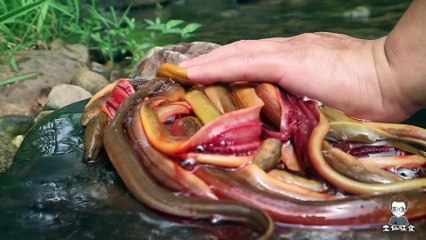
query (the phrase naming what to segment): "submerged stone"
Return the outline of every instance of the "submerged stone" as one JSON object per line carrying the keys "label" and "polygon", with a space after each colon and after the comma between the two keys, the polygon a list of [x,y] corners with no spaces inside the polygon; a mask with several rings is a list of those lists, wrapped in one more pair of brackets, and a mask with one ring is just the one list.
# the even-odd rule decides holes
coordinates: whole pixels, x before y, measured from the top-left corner
{"label": "submerged stone", "polygon": [[10,167],[12,165],[14,156],[17,150],[17,148],[9,139],[5,137],[0,135],[0,176],[2,176]]}

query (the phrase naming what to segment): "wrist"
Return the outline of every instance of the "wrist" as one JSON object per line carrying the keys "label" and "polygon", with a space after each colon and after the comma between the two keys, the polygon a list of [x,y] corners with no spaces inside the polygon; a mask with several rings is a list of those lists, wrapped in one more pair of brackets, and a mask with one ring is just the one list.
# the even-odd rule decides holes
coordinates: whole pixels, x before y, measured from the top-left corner
{"label": "wrist", "polygon": [[400,102],[405,104],[408,109],[410,108],[416,111],[426,106],[426,94],[423,93],[426,91],[426,50],[424,47],[426,43],[426,29],[423,27],[426,23],[426,18],[424,14],[426,10],[426,0],[414,0],[394,28],[384,40],[383,45],[383,49],[386,59],[388,71],[390,72],[389,76],[399,89],[400,95]]}
{"label": "wrist", "polygon": [[425,98],[420,89],[425,89],[424,78],[420,70],[413,66],[416,64],[407,59],[403,59],[399,53],[400,49],[395,49],[392,40],[389,36],[373,40],[373,54],[374,58],[378,84],[380,87],[382,109],[389,117],[388,121],[403,121],[420,109],[425,105]]}

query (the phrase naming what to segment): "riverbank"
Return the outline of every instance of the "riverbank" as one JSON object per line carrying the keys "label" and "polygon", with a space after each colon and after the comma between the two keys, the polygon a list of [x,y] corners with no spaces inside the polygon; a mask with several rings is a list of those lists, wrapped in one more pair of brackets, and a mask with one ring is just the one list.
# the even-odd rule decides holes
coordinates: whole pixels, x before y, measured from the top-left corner
{"label": "riverbank", "polygon": [[126,74],[123,69],[115,69],[89,60],[89,52],[86,46],[79,44],[71,44],[59,39],[53,41],[48,50],[27,50],[16,53],[15,58],[19,67],[19,71],[13,71],[10,65],[4,62],[0,65],[0,79],[7,79],[32,74],[32,77],[6,85],[0,86],[0,139],[2,147],[0,149],[0,174],[4,172],[10,165],[14,154],[23,136],[33,123],[53,110],[61,108],[74,102],[89,98],[107,84]]}

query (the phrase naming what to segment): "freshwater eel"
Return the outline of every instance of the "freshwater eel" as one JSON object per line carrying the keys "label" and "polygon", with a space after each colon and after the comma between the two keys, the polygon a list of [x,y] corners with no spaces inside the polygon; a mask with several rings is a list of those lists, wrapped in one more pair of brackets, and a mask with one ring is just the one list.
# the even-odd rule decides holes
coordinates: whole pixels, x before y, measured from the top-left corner
{"label": "freshwater eel", "polygon": [[176,195],[156,183],[142,165],[135,150],[133,148],[131,143],[124,133],[123,121],[126,120],[128,112],[135,102],[157,92],[161,92],[161,88],[164,83],[155,81],[147,82],[146,87],[126,99],[118,111],[115,117],[107,128],[104,137],[104,146],[111,161],[124,183],[136,199],[148,206],[159,211],[178,216],[200,219],[209,219],[211,220],[219,218],[228,221],[241,222],[257,230],[260,234],[259,239],[264,240],[272,239],[274,232],[274,224],[270,216],[266,214],[261,210],[238,202],[197,199],[181,195]]}

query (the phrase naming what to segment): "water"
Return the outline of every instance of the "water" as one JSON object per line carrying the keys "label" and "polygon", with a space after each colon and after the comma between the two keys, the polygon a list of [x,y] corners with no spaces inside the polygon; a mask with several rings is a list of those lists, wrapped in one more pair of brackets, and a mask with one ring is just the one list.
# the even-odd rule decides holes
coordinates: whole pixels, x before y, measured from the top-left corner
{"label": "water", "polygon": [[[298,0],[266,0],[248,1],[244,4],[239,4],[231,0],[216,0],[212,1],[202,0],[180,0],[164,6],[161,14],[164,19],[182,19],[188,22],[197,22],[203,25],[190,40],[208,41],[223,44],[242,39],[255,39],[280,36],[289,36],[306,32],[327,31],[347,34],[357,37],[369,39],[377,38],[385,35],[391,30],[408,6],[411,1],[406,0],[400,1],[383,0],[373,1],[362,0],[352,1],[340,1],[336,0],[328,1]],[[143,19],[148,18],[152,19],[156,17],[154,9],[134,9],[131,15],[136,18],[139,25],[143,25]]]}

